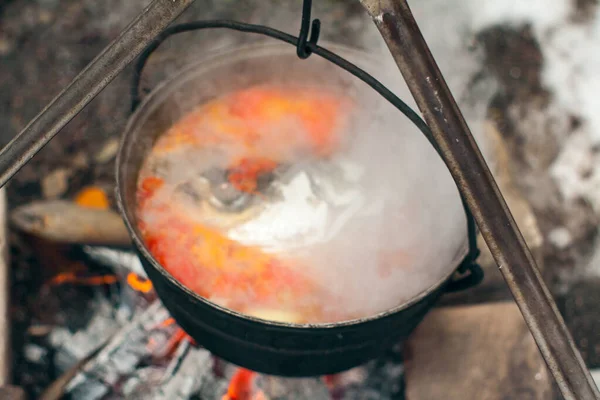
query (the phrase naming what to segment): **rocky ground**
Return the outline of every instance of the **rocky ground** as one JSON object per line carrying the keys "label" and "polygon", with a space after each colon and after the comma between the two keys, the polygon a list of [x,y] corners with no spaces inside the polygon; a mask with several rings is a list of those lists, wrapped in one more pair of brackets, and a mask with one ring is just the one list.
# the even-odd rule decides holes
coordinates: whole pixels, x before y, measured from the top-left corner
{"label": "rocky ground", "polygon": [[[480,75],[492,77],[499,83],[486,116],[507,146],[509,158],[503,167],[511,177],[514,185],[531,210],[540,233],[539,256],[548,282],[552,288],[590,366],[600,368],[597,304],[593,299],[600,285],[595,278],[579,278],[594,253],[598,214],[588,200],[581,198],[566,200],[548,171],[568,137],[582,125],[581,117],[555,108],[551,93],[540,78],[545,59],[535,36],[527,24],[487,27],[471,38],[481,54]],[[0,144],[4,145],[90,61],[147,4],[149,0],[107,1],[81,0],[0,0],[0,120],[3,128],[0,132]],[[33,199],[70,197],[83,186],[92,182],[109,187],[113,184],[113,165],[117,139],[129,116],[129,84],[132,70],[128,68],[15,177],[8,188],[9,206],[15,206]],[[12,302],[13,306],[14,378],[16,383],[27,386],[39,385],[23,360],[22,343],[32,313],[38,312],[38,287],[49,272],[40,270],[50,263],[41,261],[27,239],[13,232],[11,238],[13,265]],[[183,16],[181,21],[212,17],[231,18],[271,25],[294,33],[299,21],[299,2],[208,0],[196,2]],[[150,87],[164,76],[208,49],[253,40],[243,35],[210,33],[186,34],[186,40],[166,43],[151,61],[143,86]],[[328,0],[315,3],[316,13],[322,20],[325,37],[348,44],[364,44],[360,39],[363,31],[370,23],[358,4]],[[575,23],[582,23],[596,6],[593,1],[578,1],[573,11]],[[501,283],[498,287],[499,297],[509,297]]]}

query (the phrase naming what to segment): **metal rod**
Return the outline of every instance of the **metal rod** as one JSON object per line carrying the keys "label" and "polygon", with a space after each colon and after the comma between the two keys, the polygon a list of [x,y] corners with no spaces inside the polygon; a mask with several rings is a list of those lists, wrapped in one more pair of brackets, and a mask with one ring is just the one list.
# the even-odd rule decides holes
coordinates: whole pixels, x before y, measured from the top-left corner
{"label": "metal rod", "polygon": [[0,152],[0,188],[4,185],[46,144],[104,88],[162,31],[184,11],[194,0],[155,0],[106,48],[42,111],[10,142]]}
{"label": "metal rod", "polygon": [[442,155],[468,204],[489,247],[541,352],[565,399],[588,400],[600,399],[600,395],[540,274],[533,258],[447,85],[419,29],[406,0],[361,0],[383,36],[441,150]]}
{"label": "metal rod", "polygon": [[11,362],[12,356],[11,352],[10,339],[11,328],[9,311],[10,299],[10,269],[8,242],[6,193],[4,188],[0,188],[0,387],[7,385],[11,382]]}

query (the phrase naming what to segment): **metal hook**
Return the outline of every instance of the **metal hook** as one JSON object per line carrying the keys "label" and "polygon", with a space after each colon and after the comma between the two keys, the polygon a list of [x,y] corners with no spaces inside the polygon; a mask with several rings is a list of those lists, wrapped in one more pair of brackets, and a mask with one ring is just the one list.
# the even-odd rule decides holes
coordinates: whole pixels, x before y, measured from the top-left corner
{"label": "metal hook", "polygon": [[[311,22],[311,16],[312,0],[304,0],[303,4],[301,26],[297,44],[297,54],[299,58],[304,59],[308,58],[312,53],[311,47],[316,46],[320,33],[320,20],[316,19]],[[309,37],[309,30],[310,32],[310,40]]]}

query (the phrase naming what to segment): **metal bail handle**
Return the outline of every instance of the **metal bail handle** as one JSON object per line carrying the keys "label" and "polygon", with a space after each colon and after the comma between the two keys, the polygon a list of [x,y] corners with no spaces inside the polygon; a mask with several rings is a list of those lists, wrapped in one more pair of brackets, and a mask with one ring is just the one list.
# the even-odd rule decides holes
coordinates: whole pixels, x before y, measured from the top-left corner
{"label": "metal bail handle", "polygon": [[[295,37],[275,29],[259,25],[248,24],[229,20],[217,20],[199,21],[172,26],[161,33],[141,54],[135,65],[132,81],[131,94],[132,98],[131,111],[135,111],[142,101],[140,93],[140,83],[143,70],[152,53],[168,38],[176,34],[198,30],[214,28],[223,28],[268,36],[296,46],[298,58],[305,59],[314,53],[350,73],[368,85],[405,115],[424,135],[441,157],[441,152],[433,138],[430,129],[420,116],[392,92],[376,79],[360,68],[339,56],[317,45],[320,31],[320,22],[317,18],[310,23],[311,8],[312,0],[304,0],[302,13],[302,22],[299,37]],[[446,286],[446,291],[452,292],[469,289],[482,281],[484,273],[480,266],[475,263],[480,253],[477,244],[477,226],[465,199],[461,196],[467,222],[468,253],[457,270],[461,273],[470,272],[467,276],[452,281]]]}
{"label": "metal bail handle", "polygon": [[452,293],[469,289],[481,283],[484,278],[484,272],[480,265],[476,263],[470,263],[464,266],[462,266],[456,271],[462,275],[462,276],[458,278],[454,279],[449,282],[445,288],[445,292]]}

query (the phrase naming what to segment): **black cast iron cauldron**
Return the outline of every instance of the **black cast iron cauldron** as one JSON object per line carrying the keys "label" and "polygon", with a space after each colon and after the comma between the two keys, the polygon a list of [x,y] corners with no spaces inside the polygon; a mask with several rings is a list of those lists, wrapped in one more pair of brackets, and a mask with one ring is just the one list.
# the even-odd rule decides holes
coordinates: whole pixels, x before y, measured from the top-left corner
{"label": "black cast iron cauldron", "polygon": [[[455,289],[465,282],[453,281],[452,276],[467,253],[467,243],[456,251],[455,261],[448,266],[448,274],[438,282],[409,301],[381,314],[372,317],[340,323],[311,325],[279,323],[254,318],[223,308],[195,294],[173,278],[152,256],[142,241],[136,222],[135,202],[137,178],[142,163],[158,136],[183,115],[220,93],[226,93],[252,84],[288,82],[291,77],[343,88],[356,87],[356,79],[328,62],[317,57],[299,61],[292,47],[284,45],[267,45],[221,53],[191,65],[155,89],[145,100],[131,118],[123,136],[117,160],[117,203],[147,273],[163,303],[181,327],[200,344],[218,356],[237,365],[262,373],[285,376],[313,376],[337,373],[359,365],[378,356],[382,351],[407,338],[444,291]],[[368,59],[364,54],[335,45],[327,46],[356,64],[364,64]]]}

